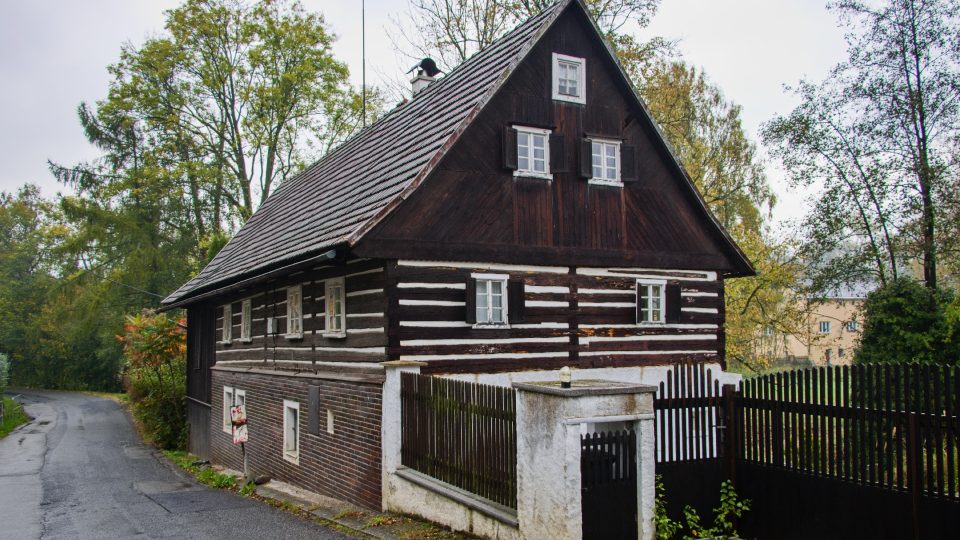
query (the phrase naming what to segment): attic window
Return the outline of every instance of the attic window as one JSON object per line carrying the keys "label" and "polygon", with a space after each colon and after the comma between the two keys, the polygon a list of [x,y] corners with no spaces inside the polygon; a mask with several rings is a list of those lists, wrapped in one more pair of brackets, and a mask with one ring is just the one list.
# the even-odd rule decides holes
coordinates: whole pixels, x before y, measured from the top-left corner
{"label": "attic window", "polygon": [[622,185],[621,180],[620,153],[620,141],[597,139],[591,139],[591,153],[592,175],[589,181],[590,183],[612,185],[618,186]]}
{"label": "attic window", "polygon": [[545,129],[532,128],[520,126],[513,126],[517,133],[517,168],[514,174],[518,176],[552,179],[550,171],[550,131]]}
{"label": "attic window", "polygon": [[576,57],[553,53],[553,84],[552,99],[584,104],[585,100],[584,75],[585,71],[585,59]]}

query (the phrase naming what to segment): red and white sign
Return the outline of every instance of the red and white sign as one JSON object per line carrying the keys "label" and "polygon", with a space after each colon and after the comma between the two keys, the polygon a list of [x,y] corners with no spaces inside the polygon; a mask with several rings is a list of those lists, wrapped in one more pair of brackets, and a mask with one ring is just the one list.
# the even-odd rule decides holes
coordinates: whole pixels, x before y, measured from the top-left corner
{"label": "red and white sign", "polygon": [[230,411],[234,444],[239,444],[248,442],[247,419],[244,405],[238,405],[231,407]]}

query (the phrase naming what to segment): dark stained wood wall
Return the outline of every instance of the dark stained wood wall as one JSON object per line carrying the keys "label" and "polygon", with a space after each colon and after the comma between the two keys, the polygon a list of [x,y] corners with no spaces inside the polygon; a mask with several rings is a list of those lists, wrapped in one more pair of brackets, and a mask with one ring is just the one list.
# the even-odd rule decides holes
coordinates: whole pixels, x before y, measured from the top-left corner
{"label": "dark stained wood wall", "polygon": [[[714,270],[725,273],[738,269],[727,247],[668,158],[654,130],[641,119],[640,112],[604,49],[576,9],[564,13],[422,185],[354,248],[361,256],[589,266],[616,265]],[[504,127],[513,124],[549,127],[565,138],[566,172],[555,173],[552,181],[518,178],[502,167],[501,140]],[[619,187],[591,185],[578,176],[578,141],[586,135],[618,138],[636,147],[638,180]],[[586,58],[587,105],[572,104],[551,100],[552,51]]]}
{"label": "dark stained wood wall", "polygon": [[[386,333],[384,282],[384,265],[382,261],[357,259],[344,264],[332,264],[294,273],[261,286],[238,292],[217,301],[215,333],[217,364],[262,362],[266,367],[281,363],[287,368],[311,369],[317,363],[337,362],[370,364],[386,360]],[[345,276],[347,328],[346,338],[329,338],[322,335],[325,328],[325,280]],[[303,337],[299,339],[286,337],[287,325],[286,309],[287,287],[302,285],[303,319]],[[252,335],[249,341],[240,340],[242,301],[251,298],[252,318]],[[229,344],[222,341],[223,305],[229,302],[232,307],[232,339]],[[268,316],[278,320],[278,333],[271,335],[266,333]]]}

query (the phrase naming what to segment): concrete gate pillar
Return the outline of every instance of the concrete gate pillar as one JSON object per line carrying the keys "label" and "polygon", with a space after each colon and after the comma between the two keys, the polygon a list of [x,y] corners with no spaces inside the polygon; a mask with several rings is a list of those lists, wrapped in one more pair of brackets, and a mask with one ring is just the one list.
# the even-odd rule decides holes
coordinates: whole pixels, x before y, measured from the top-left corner
{"label": "concrete gate pillar", "polygon": [[[518,518],[520,535],[527,540],[581,539],[582,531],[580,437],[586,426],[613,423],[612,429],[633,428],[637,436],[638,540],[649,540],[654,537],[653,518],[655,491],[655,459],[653,399],[656,387],[609,381],[573,381],[571,388],[561,388],[559,382],[513,383],[517,391],[517,444]],[[597,432],[605,430],[604,425],[596,425]]]}
{"label": "concrete gate pillar", "polygon": [[387,510],[389,481],[391,475],[395,473],[401,465],[402,435],[401,396],[401,373],[408,373],[419,374],[421,366],[427,365],[423,362],[407,361],[389,361],[381,363],[385,370],[385,378],[382,389],[381,448],[382,470],[382,498],[383,510]]}

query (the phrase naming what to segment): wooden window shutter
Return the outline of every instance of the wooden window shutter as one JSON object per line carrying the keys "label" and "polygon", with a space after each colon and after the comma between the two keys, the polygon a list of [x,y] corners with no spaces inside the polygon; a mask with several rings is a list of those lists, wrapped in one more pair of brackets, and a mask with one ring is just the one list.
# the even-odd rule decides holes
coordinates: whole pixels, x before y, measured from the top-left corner
{"label": "wooden window shutter", "polygon": [[639,180],[637,172],[636,159],[636,151],[634,146],[621,144],[620,148],[621,170],[621,182],[634,182]]}
{"label": "wooden window shutter", "polygon": [[565,136],[558,134],[550,134],[550,171],[553,173],[562,173],[568,171],[568,162],[566,154]]}
{"label": "wooden window shutter", "polygon": [[502,139],[502,146],[503,168],[511,170],[517,170],[518,166],[517,145],[517,130],[505,125],[503,130]]}
{"label": "wooden window shutter", "polygon": [[525,285],[523,280],[510,280],[508,283],[508,318],[509,322],[521,322],[525,320]]}
{"label": "wooden window shutter", "polygon": [[667,323],[678,323],[680,319],[682,303],[680,283],[672,282],[667,284],[665,294],[665,319]]}
{"label": "wooden window shutter", "polygon": [[475,324],[476,322],[476,280],[472,278],[468,278],[466,283],[465,300],[465,322]]}
{"label": "wooden window shutter", "polygon": [[592,163],[592,142],[588,139],[581,139],[579,147],[579,176],[582,178],[591,178],[593,174]]}
{"label": "wooden window shutter", "polygon": [[637,300],[636,309],[636,320],[638,323],[643,322],[643,318],[642,309],[647,303],[647,294],[646,296],[647,287],[640,283],[636,283],[636,296]]}
{"label": "wooden window shutter", "polygon": [[315,385],[308,385],[308,433],[316,435],[319,435],[320,431],[319,422],[320,413],[319,408],[319,393],[320,387]]}

